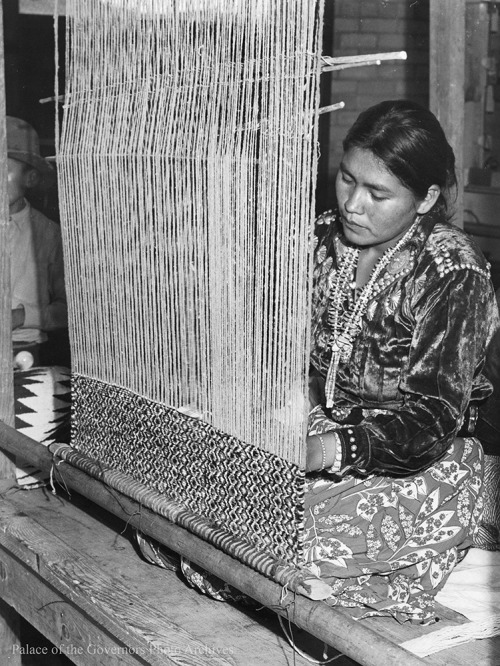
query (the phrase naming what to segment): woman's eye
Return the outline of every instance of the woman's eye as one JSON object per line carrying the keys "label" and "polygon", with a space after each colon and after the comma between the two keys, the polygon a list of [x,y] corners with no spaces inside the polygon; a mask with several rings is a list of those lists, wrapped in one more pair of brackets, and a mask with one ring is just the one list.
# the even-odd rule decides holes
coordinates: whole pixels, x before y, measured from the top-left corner
{"label": "woman's eye", "polygon": [[352,178],[346,174],[342,172],[341,171],[341,175],[343,182],[350,184],[352,182]]}
{"label": "woman's eye", "polygon": [[386,199],[388,197],[383,196],[379,196],[374,194],[375,193],[371,193],[373,200],[378,201],[382,201]]}

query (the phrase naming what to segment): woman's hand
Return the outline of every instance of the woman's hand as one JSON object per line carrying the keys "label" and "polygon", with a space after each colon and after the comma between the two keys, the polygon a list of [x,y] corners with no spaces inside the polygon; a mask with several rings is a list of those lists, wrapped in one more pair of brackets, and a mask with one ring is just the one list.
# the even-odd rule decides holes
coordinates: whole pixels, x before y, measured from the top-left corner
{"label": "woman's hand", "polygon": [[321,471],[333,465],[336,457],[336,439],[333,435],[333,432],[329,432],[319,435],[309,435],[306,439],[306,472]]}
{"label": "woman's hand", "polygon": [[311,435],[306,438],[306,466],[305,471],[310,472],[322,470],[321,469],[323,457],[321,442],[317,435]]}
{"label": "woman's hand", "polygon": [[312,375],[309,379],[309,409],[310,411],[316,407],[317,405],[322,404],[322,396],[324,383],[324,379],[317,375]]}

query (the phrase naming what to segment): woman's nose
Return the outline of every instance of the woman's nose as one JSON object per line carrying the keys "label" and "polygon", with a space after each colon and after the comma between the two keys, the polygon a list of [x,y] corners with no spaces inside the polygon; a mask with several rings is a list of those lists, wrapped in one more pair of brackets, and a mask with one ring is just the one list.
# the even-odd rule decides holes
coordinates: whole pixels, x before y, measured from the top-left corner
{"label": "woman's nose", "polygon": [[362,212],[363,208],[362,194],[358,187],[354,187],[349,193],[344,206],[347,212],[352,213],[358,213]]}

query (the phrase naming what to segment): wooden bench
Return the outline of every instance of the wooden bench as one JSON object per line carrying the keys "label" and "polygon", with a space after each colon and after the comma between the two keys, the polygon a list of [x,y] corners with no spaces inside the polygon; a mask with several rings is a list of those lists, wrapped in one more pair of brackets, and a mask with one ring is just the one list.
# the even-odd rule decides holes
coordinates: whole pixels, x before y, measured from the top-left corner
{"label": "wooden bench", "polygon": [[[99,482],[89,478],[82,484],[98,504],[70,490],[80,472],[67,468],[63,476],[68,481],[70,497],[60,485],[55,496],[48,488],[25,492],[5,480],[0,505],[0,597],[14,609],[76,664],[208,664],[250,666],[263,664],[304,666],[311,662],[294,652],[286,640],[274,612],[266,608],[256,610],[212,600],[191,589],[175,572],[163,570],[144,561],[135,547],[130,526],[143,524],[145,532],[152,532],[156,519],[126,503],[126,498],[103,488],[103,498],[92,489]],[[322,660],[325,639],[329,646],[328,657],[339,655],[334,663],[338,666],[351,666],[355,664],[413,666],[417,664],[493,666],[500,664],[500,639],[478,641],[443,651],[421,660],[399,647],[401,643],[439,628],[464,623],[463,617],[443,607],[439,607],[440,623],[431,627],[400,625],[388,618],[374,618],[356,622],[346,609],[334,610],[319,602],[312,602],[298,595],[290,613],[297,624],[311,626],[313,631],[293,629],[295,643],[311,658]],[[175,551],[188,553],[193,547],[192,535],[170,523],[164,533]],[[258,600],[280,598],[262,594],[256,583],[263,578],[272,591],[280,586],[249,570],[241,588],[247,593],[254,588]],[[228,557],[209,546],[209,567],[220,575],[220,567]],[[2,663],[17,647],[5,642],[0,648]],[[0,447],[8,450],[5,426],[0,425]],[[33,451],[49,454],[41,445],[32,442]],[[14,439],[22,444],[27,439],[16,433]],[[337,650],[352,657],[340,656]]]}
{"label": "wooden bench", "polygon": [[[73,494],[70,500],[43,490],[24,491],[12,487],[3,491],[0,506],[0,596],[75,664],[204,664],[217,666],[263,664],[276,665],[293,663],[293,653],[283,636],[273,613],[267,610],[253,611],[214,601],[189,588],[175,572],[163,570],[145,562],[134,548],[131,532],[122,522],[84,498]],[[316,658],[321,658],[321,645],[310,640],[307,648]],[[296,664],[302,666],[308,662],[297,655]]]}

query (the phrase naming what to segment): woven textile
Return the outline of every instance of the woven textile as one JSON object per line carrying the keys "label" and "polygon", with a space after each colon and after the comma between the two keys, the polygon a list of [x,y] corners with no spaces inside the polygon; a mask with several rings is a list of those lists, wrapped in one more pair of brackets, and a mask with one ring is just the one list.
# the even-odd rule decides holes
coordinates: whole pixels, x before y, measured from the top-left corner
{"label": "woven textile", "polygon": [[302,519],[304,473],[297,467],[252,445],[244,444],[200,420],[153,402],[124,389],[76,375],[73,379],[73,410],[72,445],[90,458],[127,474],[137,481],[185,505],[193,511],[238,536],[246,536],[251,543],[295,564],[301,553],[300,530]]}
{"label": "woven textile", "polygon": [[485,460],[484,479],[483,483],[484,489],[483,497],[484,503],[484,510],[481,519],[478,533],[475,538],[475,545],[486,550],[500,551],[500,456],[485,455]]}
{"label": "woven textile", "polygon": [[[24,371],[14,371],[15,429],[38,442],[42,443],[47,446],[54,442],[65,442],[69,440],[71,398],[70,393],[70,374],[68,368],[57,366],[50,367],[37,367]],[[44,483],[48,476],[30,465],[21,464],[16,470],[16,478],[19,485],[35,487]]]}

